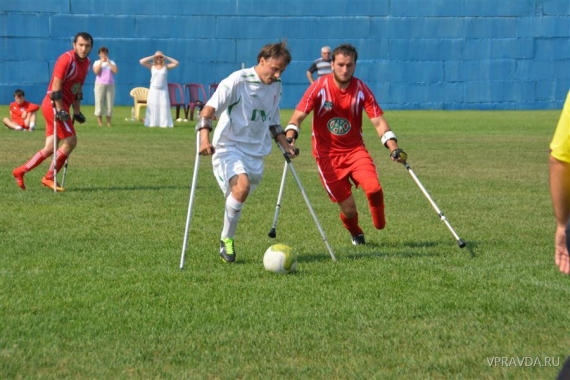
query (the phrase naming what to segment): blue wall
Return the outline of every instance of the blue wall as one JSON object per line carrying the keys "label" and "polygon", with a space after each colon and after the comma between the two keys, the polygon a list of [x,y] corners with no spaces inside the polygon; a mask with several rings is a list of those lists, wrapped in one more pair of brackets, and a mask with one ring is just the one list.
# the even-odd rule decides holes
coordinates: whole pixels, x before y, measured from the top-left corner
{"label": "blue wall", "polygon": [[[283,76],[284,94],[282,108],[293,108],[308,85],[305,73],[312,60],[318,57],[321,46],[350,42],[358,48],[359,56],[356,75],[368,83],[384,109],[559,109],[570,86],[570,0],[198,0],[30,0],[26,1],[0,0],[0,104],[11,103],[13,90],[19,87],[24,89],[29,100],[39,103],[45,93],[55,59],[71,46],[71,37],[81,30],[94,35],[95,45],[90,59],[96,60],[98,47],[105,44],[110,50],[110,56],[119,66],[116,103],[120,105],[133,104],[128,92],[134,86],[148,86],[150,72],[138,63],[139,59],[160,50],[180,61],[180,66],[169,73],[169,81],[210,83],[219,81],[243,65],[254,66],[259,49],[265,44],[287,38],[294,59]],[[93,104],[93,73],[87,77],[84,103]]]}

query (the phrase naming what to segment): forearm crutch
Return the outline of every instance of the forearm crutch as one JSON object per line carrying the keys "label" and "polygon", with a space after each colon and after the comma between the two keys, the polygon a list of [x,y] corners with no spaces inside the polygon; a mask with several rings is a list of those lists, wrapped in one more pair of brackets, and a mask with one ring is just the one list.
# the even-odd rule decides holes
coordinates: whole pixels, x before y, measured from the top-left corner
{"label": "forearm crutch", "polygon": [[289,165],[285,161],[282,177],[279,191],[276,206],[275,213],[272,226],[268,234],[269,238],[275,238],[276,236],[276,227],[279,214],[281,206],[282,197],[283,195],[285,183],[287,172],[287,166]]}
{"label": "forearm crutch", "polygon": [[66,176],[67,171],[68,167],[68,160],[70,159],[66,159],[65,163],[64,164],[62,178],[61,185],[59,186],[64,187]]}
{"label": "forearm crutch", "polygon": [[277,141],[277,144],[283,155],[286,161],[286,164],[291,172],[296,181],[305,201],[314,220],[316,225],[327,248],[333,261],[337,262],[337,260],[332,250],[320,223],[319,222],[317,217],[306,194],[299,178],[295,170],[288,153],[285,150]]}
{"label": "forearm crutch", "polygon": [[53,186],[54,193],[57,193],[57,180],[56,155],[58,143],[57,128],[57,115],[55,102],[56,101],[52,100],[52,105],[54,117],[53,128],[54,129],[53,134],[54,138],[53,147],[53,158],[52,163],[53,161],[54,188]]}
{"label": "forearm crutch", "polygon": [[453,228],[443,213],[439,208],[435,202],[425,188],[421,183],[416,175],[407,162],[403,162],[404,166],[410,174],[420,189],[434,208],[440,218],[445,224],[448,228],[456,240],[460,248],[464,248],[466,245],[458,235]]}
{"label": "forearm crutch", "polygon": [[200,130],[198,130],[196,134],[197,138],[196,143],[196,153],[194,169],[191,186],[188,210],[183,243],[181,256],[180,263],[180,270],[184,269],[185,259],[185,255],[187,247],[189,231],[192,213],[193,205],[195,197],[195,192],[197,181],[199,165],[200,157]]}

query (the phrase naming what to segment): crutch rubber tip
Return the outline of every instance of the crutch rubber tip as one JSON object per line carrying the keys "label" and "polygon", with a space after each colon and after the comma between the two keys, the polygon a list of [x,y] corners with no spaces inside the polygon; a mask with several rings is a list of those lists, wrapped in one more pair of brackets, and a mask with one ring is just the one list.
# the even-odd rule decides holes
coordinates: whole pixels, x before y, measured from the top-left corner
{"label": "crutch rubber tip", "polygon": [[269,231],[268,236],[271,238],[275,238],[276,236],[276,232],[275,228],[273,228]]}
{"label": "crutch rubber tip", "polygon": [[465,241],[464,243],[460,238],[458,241],[458,244],[460,248],[464,248],[466,245]]}

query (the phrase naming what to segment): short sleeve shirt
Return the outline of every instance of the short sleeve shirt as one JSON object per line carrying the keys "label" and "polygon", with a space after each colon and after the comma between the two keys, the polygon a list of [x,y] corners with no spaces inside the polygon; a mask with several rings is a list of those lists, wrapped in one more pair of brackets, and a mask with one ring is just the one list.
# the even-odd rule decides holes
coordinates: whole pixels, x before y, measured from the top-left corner
{"label": "short sleeve shirt", "polygon": [[356,148],[364,145],[362,137],[362,122],[363,112],[366,112],[369,118],[381,116],[383,112],[370,89],[360,79],[353,77],[348,87],[341,91],[334,82],[333,73],[320,78],[311,84],[295,109],[306,114],[313,112],[312,128],[313,142],[313,153],[315,157],[330,155],[345,154]]}
{"label": "short sleeve shirt", "polygon": [[90,67],[90,59],[87,57],[83,60],[78,59],[73,49],[59,56],[55,64],[52,77],[48,89],[48,93],[51,93],[53,84],[54,78],[58,78],[63,81],[62,94],[63,92],[63,103],[68,107],[74,102],[77,94],[82,91],[82,87]]}
{"label": "short sleeve shirt", "polygon": [[551,153],[554,158],[564,162],[570,163],[570,90],[567,95],[559,121],[554,135],[550,145]]}
{"label": "short sleeve shirt", "polygon": [[253,67],[237,71],[221,81],[214,95],[208,100],[207,105],[216,109],[216,114],[220,117],[214,133],[212,142],[217,151],[222,151],[226,147],[232,146],[247,154],[257,157],[267,156],[272,150],[272,140],[269,128],[270,125],[280,124],[280,109],[279,105],[282,92],[282,84],[280,80],[267,84],[263,83],[259,78]]}

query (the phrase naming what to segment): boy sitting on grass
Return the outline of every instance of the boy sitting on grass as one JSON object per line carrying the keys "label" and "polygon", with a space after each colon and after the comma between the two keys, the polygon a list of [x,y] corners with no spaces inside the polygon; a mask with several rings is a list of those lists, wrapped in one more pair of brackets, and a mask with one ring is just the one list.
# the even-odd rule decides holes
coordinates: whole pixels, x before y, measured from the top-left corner
{"label": "boy sitting on grass", "polygon": [[3,120],[4,125],[9,129],[20,131],[26,130],[31,132],[35,130],[36,112],[40,107],[38,105],[28,102],[25,98],[24,90],[18,89],[14,93],[14,97],[15,101],[10,104],[10,118],[6,117]]}

